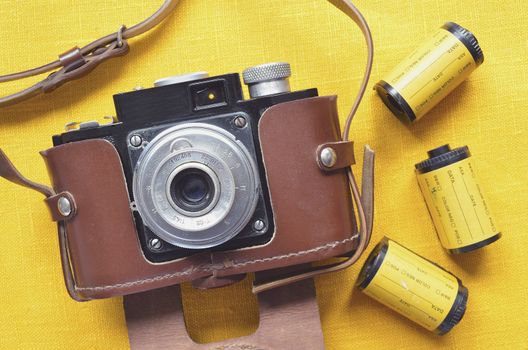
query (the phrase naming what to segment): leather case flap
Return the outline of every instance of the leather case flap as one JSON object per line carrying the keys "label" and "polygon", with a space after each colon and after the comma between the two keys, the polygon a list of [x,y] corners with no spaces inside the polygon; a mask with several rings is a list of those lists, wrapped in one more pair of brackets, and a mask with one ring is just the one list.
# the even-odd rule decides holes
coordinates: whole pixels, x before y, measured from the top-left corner
{"label": "leather case flap", "polygon": [[340,134],[335,96],[309,98],[280,104],[270,107],[262,116],[259,125],[259,135],[271,198],[276,230],[275,234],[271,242],[264,246],[219,253],[214,254],[214,261],[221,262],[229,261],[232,268],[228,271],[219,271],[218,275],[233,273],[233,270],[256,271],[321,260],[341,254],[354,249],[355,241],[356,225],[348,181],[344,170],[331,173],[325,173],[319,169],[317,162],[317,148],[322,144],[339,140]]}
{"label": "leather case flap", "polygon": [[76,282],[76,291],[87,298],[100,298],[126,294],[152,289],[189,280],[190,276],[196,277],[210,275],[208,270],[201,271],[197,268],[210,261],[206,254],[195,255],[191,258],[163,264],[151,264],[143,257],[130,207],[124,174],[118,153],[110,142],[100,139],[92,139],[62,145],[43,152],[54,188],[59,192],[67,189],[75,199],[77,207],[77,214],[66,222],[67,239],[70,258]]}

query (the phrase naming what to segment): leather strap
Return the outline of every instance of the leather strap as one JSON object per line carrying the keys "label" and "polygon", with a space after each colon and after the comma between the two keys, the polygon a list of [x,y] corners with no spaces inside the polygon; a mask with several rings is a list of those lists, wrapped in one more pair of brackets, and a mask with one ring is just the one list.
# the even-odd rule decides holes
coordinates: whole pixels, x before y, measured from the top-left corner
{"label": "leather strap", "polygon": [[313,280],[307,280],[293,285],[274,289],[258,295],[259,313],[259,326],[256,332],[251,335],[210,344],[198,344],[191,340],[186,331],[184,316],[179,285],[124,297],[125,314],[129,333],[130,346],[132,350],[140,349],[221,350],[303,350],[307,349],[316,350],[324,349],[324,341],[320,321],[318,307]]}
{"label": "leather strap", "polygon": [[16,184],[32,189],[41,193],[45,196],[48,197],[55,195],[55,191],[51,188],[47,186],[39,184],[28,179],[21,174],[15,167],[4,152],[0,148],[0,176]]}
{"label": "leather strap", "polygon": [[[354,151],[354,141],[339,141],[337,142],[330,142],[320,145],[317,150],[317,162],[320,169],[326,172],[331,172],[350,167],[356,163]],[[330,156],[330,159],[322,160],[326,157]]]}
{"label": "leather strap", "polygon": [[0,107],[11,105],[28,99],[41,93],[48,93],[67,82],[84,76],[93,70],[101,63],[111,58],[122,56],[129,52],[129,48],[127,40],[134,37],[142,34],[150,30],[162,22],[172,11],[180,0],[165,0],[162,6],[151,16],[145,20],[129,28],[122,26],[117,32],[104,36],[81,48],[76,47],[59,55],[59,59],[39,67],[16,73],[0,76],[0,83],[10,81],[17,80],[37,75],[56,70],[43,80],[23,90],[8,96],[0,98]]}
{"label": "leather strap", "polygon": [[[39,184],[27,179],[19,172],[1,149],[0,150],[0,176],[12,182],[37,191],[43,194],[46,198],[46,202],[50,210],[53,219],[58,221],[61,215],[57,213],[57,200],[62,195],[70,196],[73,204],[73,197],[68,193],[57,195],[53,189],[47,186]],[[59,245],[61,256],[62,267],[66,288],[71,298],[78,301],[84,301],[75,291],[75,284],[73,275],[69,260],[69,254],[67,246],[65,223],[63,220],[58,222]],[[73,207],[72,216],[76,210]]]}
{"label": "leather strap", "polygon": [[[19,172],[1,149],[0,150],[0,176],[12,182],[37,191],[43,194],[46,198],[45,202],[46,202],[51,213],[53,220],[58,222],[59,247],[61,255],[61,259],[62,267],[66,288],[71,298],[78,301],[85,301],[76,292],[74,288],[75,284],[73,275],[69,260],[69,254],[67,246],[66,232],[64,218],[63,216],[61,221],[58,221],[62,217],[57,212],[57,200],[62,195],[67,195],[73,202],[73,198],[69,193],[57,195],[53,189],[47,186],[36,183],[26,178]],[[76,210],[73,207],[72,214],[73,216]]]}

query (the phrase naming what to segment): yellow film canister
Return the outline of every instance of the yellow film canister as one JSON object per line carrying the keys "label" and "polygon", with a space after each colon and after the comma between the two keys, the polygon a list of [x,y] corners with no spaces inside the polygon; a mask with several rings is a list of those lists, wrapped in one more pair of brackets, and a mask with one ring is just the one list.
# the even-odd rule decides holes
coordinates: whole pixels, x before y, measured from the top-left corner
{"label": "yellow film canister", "polygon": [[402,61],[393,71],[375,85],[375,89],[388,108],[401,120],[407,123],[412,123],[421,118],[468,77],[477,67],[483,63],[484,57],[477,40],[473,34],[456,23],[447,22],[409,56]]}
{"label": "yellow film canister", "polygon": [[385,237],[374,249],[367,259],[360,273],[357,283],[358,288],[371,297],[409,319],[429,330],[441,335],[445,334],[461,321],[465,312],[468,298],[468,290],[457,277],[435,264],[411,251],[392,240]]}
{"label": "yellow film canister", "polygon": [[441,243],[450,253],[465,253],[486,246],[498,240],[502,235],[497,229],[475,173],[475,168],[471,160],[471,155],[467,146],[462,147],[451,150],[450,145],[444,145],[428,152],[429,159],[423,161],[415,165],[418,182]]}

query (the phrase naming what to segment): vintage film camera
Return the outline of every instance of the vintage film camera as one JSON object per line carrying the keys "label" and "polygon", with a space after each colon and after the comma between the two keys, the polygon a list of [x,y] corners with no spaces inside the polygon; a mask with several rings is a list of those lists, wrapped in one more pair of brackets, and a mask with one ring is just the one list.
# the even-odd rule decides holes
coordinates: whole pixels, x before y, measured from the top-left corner
{"label": "vintage film camera", "polygon": [[[357,261],[368,244],[372,230],[374,153],[366,146],[365,151],[361,192],[350,167],[355,163],[353,144],[349,139],[350,124],[365,91],[372,67],[373,43],[367,24],[357,9],[349,1],[329,1],[357,23],[365,36],[368,50],[367,68],[357,96],[341,132],[335,96],[318,96],[317,88],[291,92],[288,80],[291,73],[288,63],[265,64],[244,70],[243,78],[249,89],[249,100],[244,98],[239,74],[228,74],[212,77],[202,73],[159,79],[153,87],[115,95],[116,116],[110,124],[102,125],[94,121],[68,125],[67,132],[53,137],[54,147],[41,152],[51,179],[52,187],[34,183],[19,173],[4,153],[0,151],[0,177],[43,193],[52,218],[58,225],[60,253],[66,287],[71,297],[79,301],[132,294],[188,282],[199,288],[214,288],[235,282],[255,271],[254,293],[348,267]],[[36,87],[48,91],[87,72],[105,59],[123,54],[128,46],[123,28],[117,34],[97,40],[92,46],[111,39],[105,55],[98,51],[93,57],[81,57],[83,50],[76,49],[60,57],[65,69],[54,73]],[[33,89],[31,95],[24,93],[7,96],[0,103],[11,104],[32,96],[40,90]],[[150,20],[156,23],[176,5],[168,1]],[[341,256],[345,260],[314,266],[310,263]]]}
{"label": "vintage film camera", "polygon": [[[269,63],[244,70],[243,79],[249,87],[250,98],[244,101],[239,74],[229,74],[211,77],[204,73],[196,73],[157,80],[154,87],[114,95],[117,117],[110,124],[102,125],[94,121],[67,125],[68,132],[53,137],[54,147],[42,152],[53,184],[53,189],[25,179],[0,151],[0,176],[43,193],[53,219],[58,222],[62,266],[68,291],[74,299],[83,300],[125,295],[190,281],[198,288],[213,288],[238,281],[250,272],[271,271],[264,282],[254,287],[256,292],[350,266],[364,252],[372,227],[372,200],[373,152],[366,147],[362,197],[350,168],[354,161],[353,142],[347,140],[351,117],[346,120],[345,133],[341,135],[335,96],[319,97],[316,88],[291,92],[288,80],[292,71],[288,63]],[[312,268],[309,263],[337,256],[348,256],[347,261]],[[353,200],[357,207],[358,217],[356,221]]]}
{"label": "vintage film camera", "polygon": [[119,122],[101,126],[95,122],[81,123],[79,128],[53,137],[54,146],[87,139],[100,138],[111,142],[117,150],[122,161],[135,221],[143,253],[150,262],[163,262],[188,256],[205,249],[228,250],[266,244],[272,238],[274,230],[273,215],[258,136],[258,122],[262,113],[270,107],[279,103],[317,96],[317,89],[290,92],[289,81],[291,71],[289,63],[270,63],[244,70],[244,83],[249,85],[250,99],[244,101],[239,75],[232,74],[210,77],[203,72],[159,79],[152,88],[114,95]]}
{"label": "vintage film camera", "polygon": [[[42,193],[53,220],[57,223],[61,262],[67,291],[77,302],[123,295],[131,346],[136,347],[146,339],[151,346],[196,349],[196,344],[181,333],[185,329],[178,284],[189,281],[197,288],[213,288],[235,283],[254,271],[253,292],[258,294],[262,321],[259,330],[236,347],[262,347],[264,343],[276,347],[324,348],[312,277],[346,268],[356,262],[367,247],[372,232],[374,152],[366,145],[363,162],[362,189],[357,185],[351,166],[355,163],[353,142],[349,140],[351,123],[367,87],[373,60],[373,42],[366,20],[348,0],[328,0],[356,23],[364,34],[368,52],[366,69],[357,95],[341,132],[335,96],[319,96],[315,88],[291,92],[288,80],[291,73],[288,63],[271,63],[244,70],[243,78],[249,89],[250,99],[244,99],[239,74],[228,74],[211,77],[202,72],[157,80],[154,87],[115,95],[116,116],[106,126],[94,121],[67,124],[67,132],[53,137],[53,147],[41,152],[53,186],[39,184],[23,177],[0,149],[0,177]],[[167,0],[152,16],[132,27],[121,26],[118,32],[102,37],[82,48],[74,48],[60,55],[57,61],[37,68],[0,78],[12,80],[58,69],[28,89],[0,98],[0,106],[17,103],[43,92],[50,92],[65,83],[87,74],[103,61],[127,54],[129,39],[151,29],[161,22],[176,5],[177,0]],[[290,334],[300,334],[309,329],[301,341]],[[279,287],[300,281],[286,291]]]}

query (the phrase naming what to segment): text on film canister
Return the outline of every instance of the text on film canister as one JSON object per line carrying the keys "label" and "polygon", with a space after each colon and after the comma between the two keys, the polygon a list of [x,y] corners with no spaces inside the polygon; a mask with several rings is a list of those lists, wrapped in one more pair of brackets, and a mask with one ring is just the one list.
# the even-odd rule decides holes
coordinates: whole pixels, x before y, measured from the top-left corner
{"label": "text on film canister", "polygon": [[420,256],[388,238],[384,238],[374,249],[369,256],[362,269],[358,278],[357,285],[364,293],[423,327],[440,335],[447,333],[461,320],[465,312],[468,298],[468,291],[459,279],[439,266]]}
{"label": "text on film canister", "polygon": [[427,152],[430,158],[415,165],[418,182],[442,246],[452,253],[461,253],[478,249],[498,240],[502,235],[497,229],[489,207],[475,173],[475,168],[471,160],[471,155],[467,146],[462,147],[451,150],[448,144]]}
{"label": "text on film canister", "polygon": [[483,61],[484,57],[477,40],[473,34],[456,23],[447,22],[409,56],[398,65],[383,79],[376,84],[375,88],[382,100],[397,117],[404,122],[411,123],[419,119],[464,81]]}

